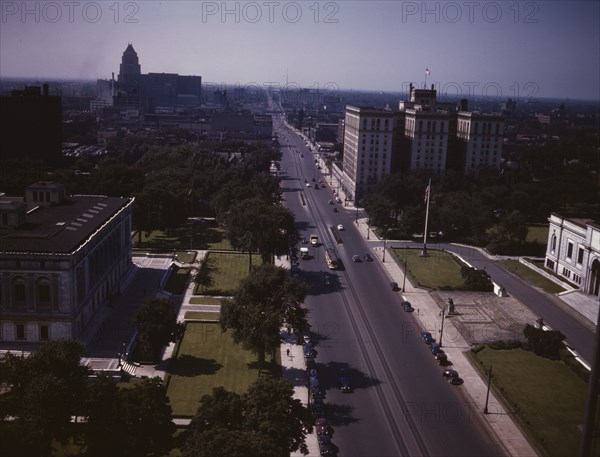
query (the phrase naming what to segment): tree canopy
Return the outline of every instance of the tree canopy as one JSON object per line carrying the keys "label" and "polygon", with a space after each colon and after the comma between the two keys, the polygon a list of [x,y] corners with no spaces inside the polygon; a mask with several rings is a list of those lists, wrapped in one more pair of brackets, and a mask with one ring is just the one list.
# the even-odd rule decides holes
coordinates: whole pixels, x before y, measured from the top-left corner
{"label": "tree canopy", "polygon": [[266,351],[273,352],[280,345],[280,330],[283,325],[288,325],[292,328],[299,329],[306,325],[306,311],[301,306],[307,291],[306,285],[296,279],[289,277],[285,269],[269,264],[263,264],[262,266],[253,268],[249,276],[243,280],[231,299],[222,301],[220,324],[223,331],[231,330],[235,342],[244,342],[244,345],[257,353],[260,365],[264,363]]}

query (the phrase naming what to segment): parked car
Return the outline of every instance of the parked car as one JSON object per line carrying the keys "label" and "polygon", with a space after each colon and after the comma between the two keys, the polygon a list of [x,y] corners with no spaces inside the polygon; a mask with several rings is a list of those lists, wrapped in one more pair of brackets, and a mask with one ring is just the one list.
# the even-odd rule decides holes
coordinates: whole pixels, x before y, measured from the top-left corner
{"label": "parked car", "polygon": [[405,312],[413,312],[414,310],[412,307],[411,303],[407,301],[405,301],[401,303],[401,305],[403,308]]}
{"label": "parked car", "polygon": [[443,371],[442,376],[445,377],[450,378],[459,377],[459,375],[457,371],[453,369],[447,369]]}
{"label": "parked car", "polygon": [[367,253],[363,256],[363,260],[369,262],[373,261],[373,259],[369,253]]}
{"label": "parked car", "polygon": [[311,407],[311,411],[313,415],[313,416],[320,417],[324,417],[325,413],[325,404],[323,400],[321,399],[315,399],[312,403]]}
{"label": "parked car", "polygon": [[424,332],[421,332],[421,337],[423,342],[428,345],[435,341],[430,332]]}
{"label": "parked car", "polygon": [[431,342],[430,349],[431,353],[435,356],[436,355],[441,351],[442,351],[441,347],[438,342],[433,342],[432,344]]}
{"label": "parked car", "polygon": [[391,281],[390,286],[393,291],[399,291],[400,289],[397,283],[396,282],[392,282]]}
{"label": "parked car", "polygon": [[335,456],[336,454],[336,449],[333,444],[334,443],[328,442],[330,443],[321,444],[320,447],[320,454],[322,457],[331,456]]}
{"label": "parked car", "polygon": [[464,383],[464,381],[463,379],[459,377],[454,377],[456,378],[450,378],[449,382],[453,385],[460,385]]}
{"label": "parked car", "polygon": [[339,378],[338,382],[338,386],[341,392],[347,393],[352,392],[352,388],[350,383],[350,379],[347,376],[343,376]]}
{"label": "parked car", "polygon": [[357,262],[355,263],[361,262],[361,259],[359,255],[353,255],[352,258],[353,262]]}
{"label": "parked car", "polygon": [[325,275],[324,280],[324,284],[327,286],[331,285],[331,277],[329,275]]}
{"label": "parked car", "polygon": [[310,388],[309,388],[312,399],[323,399],[325,396],[325,392],[319,387],[321,386],[310,386]]}
{"label": "parked car", "polygon": [[332,435],[333,431],[333,430],[327,419],[323,418],[318,418],[315,422],[315,424],[317,435]]}

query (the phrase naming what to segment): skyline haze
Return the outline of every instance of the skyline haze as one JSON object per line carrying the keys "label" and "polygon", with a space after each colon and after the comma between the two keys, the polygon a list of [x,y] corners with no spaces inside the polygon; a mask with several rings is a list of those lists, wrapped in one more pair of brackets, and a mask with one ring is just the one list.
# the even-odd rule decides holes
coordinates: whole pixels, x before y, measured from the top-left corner
{"label": "skyline haze", "polygon": [[441,95],[455,98],[481,96],[500,99],[561,98],[600,100],[600,3],[591,1],[487,2],[396,2],[390,1],[286,2],[212,2],[190,1],[156,2],[77,2],[1,1],[0,6],[0,78],[109,79],[113,71],[117,77],[123,52],[130,42],[139,56],[142,73],[173,73],[202,76],[203,84],[280,85],[286,84],[324,90],[347,89],[404,92],[410,82],[422,87],[428,67],[427,85],[434,84]]}

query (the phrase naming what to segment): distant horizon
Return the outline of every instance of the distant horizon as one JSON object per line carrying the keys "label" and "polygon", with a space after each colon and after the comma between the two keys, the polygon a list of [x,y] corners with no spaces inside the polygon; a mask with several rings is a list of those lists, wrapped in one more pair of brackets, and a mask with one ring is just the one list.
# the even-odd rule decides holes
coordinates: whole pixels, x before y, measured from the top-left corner
{"label": "distant horizon", "polygon": [[17,2],[0,1],[0,77],[5,78],[45,78],[65,81],[108,79],[113,71],[117,76],[123,53],[130,43],[138,55],[142,73],[172,73],[201,76],[205,83],[221,84],[234,79],[230,84],[257,84],[294,82],[303,87],[325,88],[332,85],[342,90],[405,91],[409,81],[421,86],[426,79],[439,85],[446,92],[468,98],[479,95],[509,99],[546,98],[600,100],[600,2],[553,0],[502,2],[378,1],[253,2],[249,1],[205,2],[171,0],[167,2],[43,2],[39,0],[24,0]]}
{"label": "distant horizon", "polygon": [[[489,102],[496,102],[500,103],[511,99],[518,102],[535,104],[535,100],[558,101],[576,101],[590,103],[600,103],[600,99],[584,98],[578,98],[562,96],[535,96],[530,99],[523,96],[517,99],[508,94],[503,98],[487,97],[483,95],[471,94],[470,97],[465,94],[462,98],[466,98],[469,100],[485,100]],[[96,84],[98,80],[110,80],[110,78],[79,78],[81,79],[62,77],[28,77],[4,76],[0,75],[0,90],[4,90],[3,82],[33,82],[37,84],[52,83],[87,83]],[[335,89],[341,92],[350,92],[355,91],[360,92],[406,96],[409,92],[400,90],[393,90],[366,88],[345,88],[341,87]],[[257,88],[256,83],[224,82],[218,82],[219,87],[225,86],[229,88],[244,87],[251,89]],[[291,89],[318,89],[314,87],[299,85],[291,80],[287,86]],[[455,94],[438,94],[438,99],[442,100],[446,99],[453,100],[457,100]],[[205,82],[203,77],[202,84],[203,88],[213,85],[217,88],[217,83],[211,82]],[[280,89],[286,86],[281,86],[277,87],[275,82],[273,82],[274,87]],[[439,90],[439,84],[433,83],[436,90]],[[320,88],[322,93],[331,89]],[[261,89],[267,89],[269,86],[261,86]],[[427,86],[430,87],[430,81]],[[115,83],[117,78],[115,75]]]}

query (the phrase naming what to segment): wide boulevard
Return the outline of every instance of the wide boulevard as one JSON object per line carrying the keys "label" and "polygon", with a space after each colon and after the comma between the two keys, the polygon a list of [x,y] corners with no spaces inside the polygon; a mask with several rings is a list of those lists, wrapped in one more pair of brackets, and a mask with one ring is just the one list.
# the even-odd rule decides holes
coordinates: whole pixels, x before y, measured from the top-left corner
{"label": "wide boulevard", "polygon": [[[300,260],[298,276],[309,284],[310,291],[305,304],[310,311],[309,320],[316,338],[317,364],[320,382],[327,390],[325,401],[327,418],[331,421],[335,431],[333,438],[342,456],[493,456],[504,454],[480,420],[481,407],[469,404],[464,391],[469,385],[453,386],[441,376],[442,371],[420,339],[420,329],[413,315],[401,311],[399,293],[391,291],[389,278],[378,261],[352,262],[352,255],[363,256],[370,251],[366,241],[360,236],[354,225],[356,214],[337,203],[330,187],[316,189],[315,184],[324,177],[316,167],[315,158],[300,136],[284,125],[282,119],[275,117],[274,122],[282,150],[281,173],[284,203],[294,214],[300,235],[308,239],[313,233],[319,237],[320,246],[301,245],[309,248],[310,259]],[[343,265],[336,271],[329,270],[325,261],[325,247],[335,247]],[[343,375],[349,377],[354,389],[353,393],[342,393],[336,389],[337,379]],[[341,243],[337,243],[332,228],[342,223]],[[330,285],[325,284],[326,274],[333,278]]]}

